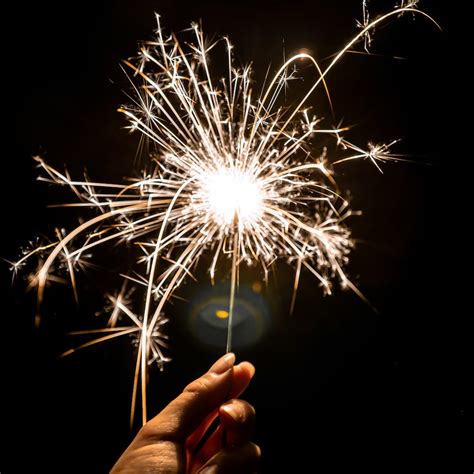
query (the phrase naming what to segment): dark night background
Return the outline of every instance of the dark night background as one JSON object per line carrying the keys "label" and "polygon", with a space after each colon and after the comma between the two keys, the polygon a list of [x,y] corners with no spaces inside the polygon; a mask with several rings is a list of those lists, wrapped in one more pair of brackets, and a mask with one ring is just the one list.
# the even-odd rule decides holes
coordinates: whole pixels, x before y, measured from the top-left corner
{"label": "dark night background", "polygon": [[[383,56],[348,55],[328,77],[337,119],[354,126],[349,135],[356,144],[404,137],[398,149],[412,155],[417,164],[386,164],[383,176],[368,162],[355,162],[341,168],[341,183],[353,193],[352,207],[364,210],[364,216],[351,220],[354,236],[361,241],[353,253],[348,272],[378,310],[377,314],[350,292],[336,291],[334,297],[323,297],[311,275],[304,274],[294,315],[288,316],[290,272],[283,269],[265,294],[272,314],[272,328],[258,344],[236,354],[255,363],[258,372],[245,397],[257,408],[258,420],[255,439],[263,449],[262,472],[431,472],[430,465],[448,462],[446,472],[456,473],[467,467],[467,422],[465,314],[445,308],[446,272],[443,261],[447,252],[440,227],[450,219],[443,209],[446,190],[441,188],[441,156],[444,151],[448,93],[439,58],[446,58],[449,27],[441,2],[427,1],[421,6],[446,28],[442,34],[422,18],[407,17],[377,30],[372,51]],[[11,83],[4,87],[5,98],[13,101],[6,118],[15,122],[16,134],[5,138],[12,146],[2,159],[2,258],[16,259],[19,247],[38,234],[52,234],[55,225],[73,225],[75,212],[45,208],[47,204],[68,201],[68,194],[35,181],[36,173],[30,156],[39,153],[55,166],[66,164],[72,175],[78,177],[85,166],[93,179],[113,181],[130,174],[139,136],[126,133],[124,119],[115,109],[125,101],[129,87],[118,62],[135,54],[138,40],[149,38],[155,26],[153,12],[160,12],[165,29],[179,31],[200,18],[207,34],[228,34],[234,44],[238,63],[254,62],[256,80],[262,79],[270,62],[274,72],[284,56],[306,47],[320,60],[335,52],[356,32],[355,19],[361,17],[361,1],[211,2],[123,1],[39,2],[27,8],[21,3],[3,20],[14,24],[15,33],[3,42],[9,59],[3,74]],[[83,285],[85,297],[77,309],[69,291],[59,287],[47,294],[43,325],[36,331],[33,326],[34,294],[24,292],[25,284],[21,279],[12,287],[7,265],[0,267],[4,360],[2,391],[5,396],[1,472],[107,472],[132,438],[128,425],[132,367],[128,342],[108,343],[61,360],[57,355],[75,343],[65,331],[92,326],[109,278],[93,271]],[[173,360],[162,374],[153,371],[150,387],[150,413],[156,413],[189,381],[206,369],[218,353],[201,348],[187,333],[185,303],[170,307]],[[392,2],[372,1],[372,13],[390,10]],[[190,281],[181,294],[192,294],[198,286]],[[324,102],[319,94],[310,101],[316,108]],[[198,285],[205,287],[209,282],[203,277]]]}

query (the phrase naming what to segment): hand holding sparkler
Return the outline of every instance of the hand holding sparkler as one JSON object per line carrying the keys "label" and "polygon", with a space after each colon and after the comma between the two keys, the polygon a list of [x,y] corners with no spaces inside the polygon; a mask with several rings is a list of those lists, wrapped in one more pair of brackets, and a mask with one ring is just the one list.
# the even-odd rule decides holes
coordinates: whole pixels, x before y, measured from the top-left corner
{"label": "hand holding sparkler", "polygon": [[[232,352],[222,357],[201,377],[189,384],[181,394],[143,427],[111,471],[113,474],[142,472],[159,473],[169,472],[204,473],[237,473],[242,474],[255,471],[261,450],[249,440],[255,417],[254,408],[245,401],[235,399],[246,389],[255,371],[254,367],[247,361],[234,366],[235,356]],[[204,442],[202,438],[218,415],[221,423]],[[225,429],[226,441],[222,436]]]}

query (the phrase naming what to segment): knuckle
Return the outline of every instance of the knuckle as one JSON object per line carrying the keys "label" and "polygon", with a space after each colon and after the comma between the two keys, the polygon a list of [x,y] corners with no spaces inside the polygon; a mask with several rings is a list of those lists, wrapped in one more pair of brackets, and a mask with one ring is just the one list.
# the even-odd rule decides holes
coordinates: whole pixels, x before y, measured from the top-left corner
{"label": "knuckle", "polygon": [[209,390],[211,383],[210,376],[207,374],[195,380],[186,386],[184,390],[184,393],[189,393],[191,394],[198,393]]}
{"label": "knuckle", "polygon": [[146,441],[158,441],[166,439],[168,435],[174,433],[178,426],[178,422],[173,416],[169,416],[165,419],[161,419],[159,423],[151,421],[145,424],[140,430],[136,437]]}
{"label": "knuckle", "polygon": [[233,411],[236,415],[236,421],[243,423],[253,423],[255,419],[256,413],[254,407],[249,403],[243,400],[236,399],[231,401]]}
{"label": "knuckle", "polygon": [[137,438],[140,438],[145,439],[155,435],[157,431],[153,429],[149,421],[148,423],[147,423],[141,427],[137,435]]}
{"label": "knuckle", "polygon": [[158,424],[153,422],[154,421],[150,421],[143,425],[142,427],[139,431],[138,436],[145,439],[161,437],[159,436],[162,434],[162,430],[163,426],[162,423]]}
{"label": "knuckle", "polygon": [[245,413],[245,417],[248,418],[255,418],[256,414],[255,408],[249,403],[247,401],[241,400],[237,400],[237,401],[241,407],[242,412]]}

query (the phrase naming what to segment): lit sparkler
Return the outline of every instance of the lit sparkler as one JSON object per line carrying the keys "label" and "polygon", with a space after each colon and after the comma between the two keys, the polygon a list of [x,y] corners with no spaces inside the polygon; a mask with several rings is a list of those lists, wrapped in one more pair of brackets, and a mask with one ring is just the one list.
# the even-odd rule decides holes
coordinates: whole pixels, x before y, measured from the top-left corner
{"label": "lit sparkler", "polygon": [[[126,335],[135,335],[138,347],[132,396],[131,422],[134,417],[137,396],[140,390],[143,423],[147,418],[146,387],[148,366],[156,362],[161,369],[166,361],[166,337],[163,332],[165,306],[205,253],[211,253],[210,278],[214,280],[219,263],[230,271],[231,286],[229,300],[227,350],[231,350],[234,303],[240,264],[259,265],[266,276],[274,261],[283,260],[296,267],[292,306],[303,267],[314,275],[325,293],[330,294],[334,280],[363,297],[344,272],[353,243],[346,220],[353,213],[336,184],[331,165],[353,159],[369,159],[380,169],[380,163],[399,158],[389,152],[391,144],[371,145],[365,150],[341,137],[346,128],[329,128],[304,105],[317,88],[323,87],[328,96],[325,77],[348,51],[361,41],[368,47],[371,33],[376,26],[390,17],[410,12],[427,16],[411,2],[369,23],[364,1],[364,21],[358,34],[323,69],[311,55],[302,52],[287,60],[275,74],[259,98],[255,98],[251,89],[251,66],[237,68],[233,61],[232,46],[227,38],[209,43],[197,23],[191,26],[192,42],[181,43],[174,35],[165,36],[158,17],[155,40],[143,43],[137,60],[124,62],[133,74],[136,94],[134,104],[119,109],[128,119],[130,129],[140,132],[156,149],[150,168],[142,177],[125,184],[94,183],[87,179],[77,180],[49,166],[39,157],[35,158],[43,172],[42,180],[69,187],[80,201],[66,206],[93,208],[97,214],[68,233],[57,229],[55,241],[29,250],[12,267],[16,271],[33,255],[40,256],[41,265],[29,283],[37,287],[38,307],[43,300],[46,283],[58,280],[57,271],[64,267],[77,298],[75,274],[94,250],[105,244],[133,243],[140,251],[136,272],[124,276],[124,284],[116,295],[106,295],[110,303],[110,314],[106,328],[74,333],[79,334],[98,333],[99,337],[65,353]],[[294,72],[295,64],[307,61],[314,67],[317,77],[300,102],[290,107],[277,106],[278,100]],[[332,136],[345,155],[331,164],[326,155],[312,157],[310,144],[321,134]],[[228,61],[226,77],[216,80],[209,70],[208,54],[222,44]],[[127,286],[131,283],[144,290],[143,307],[138,313],[133,311]]]}

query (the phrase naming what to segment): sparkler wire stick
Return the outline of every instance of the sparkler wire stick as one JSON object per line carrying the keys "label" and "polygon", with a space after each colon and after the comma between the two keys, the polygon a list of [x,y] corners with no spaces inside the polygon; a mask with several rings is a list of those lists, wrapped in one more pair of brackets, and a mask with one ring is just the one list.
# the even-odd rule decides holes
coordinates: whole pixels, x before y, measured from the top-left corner
{"label": "sparkler wire stick", "polygon": [[[228,324],[227,332],[226,353],[231,352],[232,346],[232,340],[233,318],[235,303],[236,284],[237,276],[238,259],[239,241],[239,234],[235,228],[234,232],[232,256],[231,279],[230,294],[229,301]],[[238,218],[237,213],[235,213],[234,218],[234,229],[238,224],[237,220]]]}

